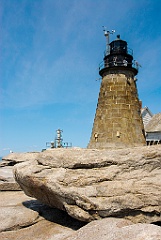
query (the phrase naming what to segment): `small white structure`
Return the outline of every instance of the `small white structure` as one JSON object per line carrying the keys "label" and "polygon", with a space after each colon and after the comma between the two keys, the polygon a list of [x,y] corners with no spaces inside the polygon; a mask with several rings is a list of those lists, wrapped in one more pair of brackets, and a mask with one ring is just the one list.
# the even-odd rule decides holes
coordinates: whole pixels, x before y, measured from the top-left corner
{"label": "small white structure", "polygon": [[148,124],[151,119],[152,119],[153,115],[149,109],[149,108],[145,106],[145,107],[141,109],[141,113],[143,121],[144,127]]}
{"label": "small white structure", "polygon": [[161,144],[161,113],[160,113],[153,115],[149,109],[148,107],[145,107],[141,109],[141,113],[143,121],[144,127],[146,138],[147,145]]}
{"label": "small white structure", "polygon": [[161,144],[161,113],[157,113],[159,114],[155,114],[151,119],[145,126],[146,138],[147,145],[160,144]]}

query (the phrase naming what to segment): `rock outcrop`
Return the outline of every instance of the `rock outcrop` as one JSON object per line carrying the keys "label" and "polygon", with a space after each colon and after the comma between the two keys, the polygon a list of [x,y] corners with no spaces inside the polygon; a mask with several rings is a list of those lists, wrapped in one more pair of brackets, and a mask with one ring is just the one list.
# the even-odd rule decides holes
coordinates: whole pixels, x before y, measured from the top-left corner
{"label": "rock outcrop", "polygon": [[30,153],[12,153],[4,157],[3,158],[1,162],[0,160],[0,191],[12,191],[21,190],[20,186],[18,185],[13,176],[13,166],[17,164],[18,163],[30,160],[35,159],[35,158],[38,153],[32,152]]}
{"label": "rock outcrop", "polygon": [[80,229],[68,237],[67,237],[61,240],[115,240],[124,240],[122,239],[131,240],[160,240],[161,238],[161,228],[158,226],[147,224],[133,224],[130,221],[121,219],[111,218],[107,218],[101,220],[93,221]]}
{"label": "rock outcrop", "polygon": [[13,168],[17,163],[24,162],[28,161],[30,158],[30,164],[33,158],[34,160],[37,153],[13,153],[3,158],[3,159],[0,163],[0,228],[0,239],[7,240],[31,240],[41,240],[39,239],[48,240],[60,240],[65,237],[71,234],[84,225],[83,223],[71,218],[68,214],[63,211],[57,209],[51,208],[41,203],[34,198],[29,197],[25,195],[18,184],[13,177]]}
{"label": "rock outcrop", "polygon": [[30,161],[35,159],[37,155],[39,155],[40,152],[26,152],[24,153],[11,153],[8,155],[3,157],[1,162],[0,163],[0,167],[11,166],[13,166],[18,163],[24,162],[30,160]]}
{"label": "rock outcrop", "polygon": [[161,203],[161,146],[154,146],[148,147],[114,150],[74,149],[58,149],[48,150],[38,154],[30,161],[30,156],[28,156],[28,161],[21,163],[15,165],[14,170],[15,179],[27,195],[36,198],[42,202],[52,207],[67,211],[68,214],[78,220],[89,222],[93,220],[109,217],[123,218],[130,220],[134,223],[150,223],[160,221]]}
{"label": "rock outcrop", "polygon": [[41,203],[37,200],[29,197],[24,194],[23,191],[1,191],[0,194],[0,239],[7,240],[40,240],[60,240],[70,235],[78,229],[84,225],[80,221],[74,220],[66,213],[57,209],[51,208]]}

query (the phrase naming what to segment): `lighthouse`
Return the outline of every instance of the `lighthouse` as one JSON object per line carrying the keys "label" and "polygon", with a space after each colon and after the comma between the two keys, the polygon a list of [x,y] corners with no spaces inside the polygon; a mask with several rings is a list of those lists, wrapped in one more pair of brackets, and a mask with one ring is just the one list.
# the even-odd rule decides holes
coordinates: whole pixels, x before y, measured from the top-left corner
{"label": "lighthouse", "polygon": [[144,132],[144,128],[140,112],[141,108],[140,103],[138,96],[136,81],[137,80],[136,76],[138,73],[138,66],[133,60],[133,51],[129,49],[126,41],[122,40],[118,34],[116,40],[109,42],[109,31],[105,31],[105,35],[107,40],[106,49],[103,61],[100,65],[99,69],[99,73],[102,79],[94,121],[90,140],[87,148],[105,149],[112,148],[122,148],[129,147],[142,146],[146,144]]}

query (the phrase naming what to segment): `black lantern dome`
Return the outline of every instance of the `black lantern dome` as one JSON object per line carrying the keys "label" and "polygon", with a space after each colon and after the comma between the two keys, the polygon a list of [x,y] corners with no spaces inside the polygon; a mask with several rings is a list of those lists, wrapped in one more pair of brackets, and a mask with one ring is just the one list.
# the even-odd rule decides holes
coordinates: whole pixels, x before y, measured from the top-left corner
{"label": "black lantern dome", "polygon": [[133,68],[133,51],[127,47],[127,42],[123,40],[120,39],[120,35],[117,35],[117,39],[113,41],[110,43],[109,44],[105,54],[104,60],[102,66],[100,66],[100,70],[99,72],[101,76],[107,70],[115,68],[116,69],[125,69],[125,68],[133,71],[135,75],[139,72],[138,71],[134,66]]}

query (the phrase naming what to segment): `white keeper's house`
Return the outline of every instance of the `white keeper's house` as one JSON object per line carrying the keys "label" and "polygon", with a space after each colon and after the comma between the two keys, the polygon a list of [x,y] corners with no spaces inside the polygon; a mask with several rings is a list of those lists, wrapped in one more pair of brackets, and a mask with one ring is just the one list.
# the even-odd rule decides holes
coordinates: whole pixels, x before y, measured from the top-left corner
{"label": "white keeper's house", "polygon": [[145,107],[141,109],[141,113],[143,121],[145,132],[147,145],[161,144],[161,113],[155,114],[153,115],[149,109],[148,107]]}

